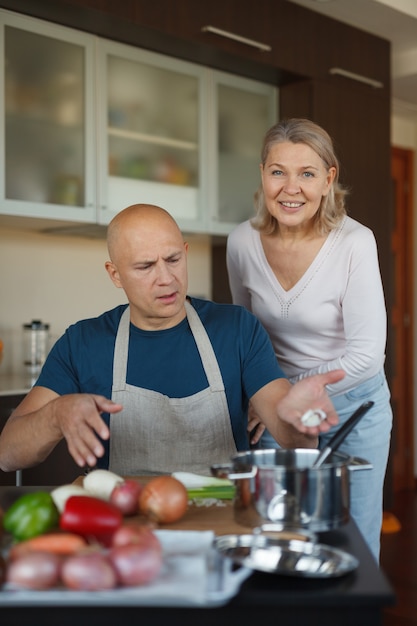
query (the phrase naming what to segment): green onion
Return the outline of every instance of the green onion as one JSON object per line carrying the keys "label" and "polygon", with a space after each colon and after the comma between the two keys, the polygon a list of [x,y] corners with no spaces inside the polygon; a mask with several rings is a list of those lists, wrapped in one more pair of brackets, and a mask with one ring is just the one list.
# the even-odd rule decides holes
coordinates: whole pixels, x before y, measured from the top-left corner
{"label": "green onion", "polygon": [[199,498],[208,499],[206,498],[215,499],[233,499],[235,492],[235,488],[233,485],[221,486],[214,486],[210,486],[198,488],[187,489],[189,499]]}

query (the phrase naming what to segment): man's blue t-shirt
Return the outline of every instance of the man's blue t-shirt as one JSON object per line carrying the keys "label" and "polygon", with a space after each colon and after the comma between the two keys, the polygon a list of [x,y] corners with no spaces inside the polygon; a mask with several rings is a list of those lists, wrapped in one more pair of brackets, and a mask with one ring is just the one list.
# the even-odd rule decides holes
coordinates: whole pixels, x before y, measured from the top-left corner
{"label": "man's blue t-shirt", "polygon": [[[249,399],[262,387],[273,380],[286,377],[278,364],[268,335],[258,320],[243,307],[190,298],[205,328],[213,347],[223,378],[235,442],[238,450],[248,449],[247,424],[247,411]],[[120,318],[127,305],[121,305],[95,318],[80,321],[69,327],[50,352],[36,384],[50,389],[61,395],[73,393],[92,393],[111,398],[114,345]],[[165,330],[145,331],[130,324],[127,384],[152,390],[170,397],[180,398],[195,394],[209,386],[188,321],[184,319],[179,325]],[[100,460],[100,466],[107,466],[108,458]],[[108,424],[110,415],[102,415]]]}

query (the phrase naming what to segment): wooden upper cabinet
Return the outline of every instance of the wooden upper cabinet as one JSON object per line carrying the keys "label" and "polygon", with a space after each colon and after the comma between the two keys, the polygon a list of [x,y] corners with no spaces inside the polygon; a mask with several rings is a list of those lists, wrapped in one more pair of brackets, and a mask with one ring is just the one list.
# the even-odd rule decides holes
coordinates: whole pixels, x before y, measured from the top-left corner
{"label": "wooden upper cabinet", "polygon": [[[31,15],[97,34],[111,39],[276,85],[286,84],[302,78],[321,79],[329,76],[339,83],[351,79],[339,74],[328,74],[334,69],[381,83],[378,93],[388,96],[390,87],[390,42],[286,0],[256,0],[246,4],[239,0],[212,0],[205,2],[194,0],[125,0],[121,2],[106,0],[56,0],[53,4],[48,0],[38,0],[29,7]],[[1,0],[0,5],[15,11],[28,12],[28,0]]]}
{"label": "wooden upper cabinet", "polygon": [[137,0],[132,7],[134,22],[173,35],[187,41],[212,47],[215,63],[215,51],[219,50],[277,68],[296,75],[314,78],[325,77],[334,68],[383,84],[385,89],[389,89],[390,45],[388,41],[285,0],[258,0],[243,7],[241,0],[213,0],[209,2],[197,2],[193,0],[161,0],[155,4],[148,0]]}
{"label": "wooden upper cabinet", "polygon": [[273,60],[276,65],[288,71],[319,79],[331,77],[338,81],[354,80],[370,87],[385,97],[390,93],[390,42],[383,39],[290,2],[277,2],[271,3],[271,21]]}
{"label": "wooden upper cabinet", "polygon": [[139,23],[171,34],[193,42],[213,47],[238,56],[248,58],[263,63],[273,65],[271,17],[273,3],[268,0],[259,0],[255,3],[244,4],[241,0],[212,0],[208,2],[198,2],[194,0],[159,0],[153,3],[148,0],[139,0],[135,2],[134,15],[134,20]]}

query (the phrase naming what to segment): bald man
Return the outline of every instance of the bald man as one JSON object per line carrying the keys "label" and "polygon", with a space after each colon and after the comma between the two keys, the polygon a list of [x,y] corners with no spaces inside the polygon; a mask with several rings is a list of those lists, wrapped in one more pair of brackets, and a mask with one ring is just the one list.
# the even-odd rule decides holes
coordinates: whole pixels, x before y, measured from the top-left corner
{"label": "bald man", "polygon": [[[93,319],[83,320],[69,327],[50,352],[37,382],[10,417],[0,437],[0,469],[10,471],[32,466],[44,460],[60,440],[66,439],[69,451],[77,465],[107,468],[121,475],[163,474],[181,470],[209,475],[211,464],[228,462],[235,452],[248,449],[247,412],[249,402],[281,447],[316,447],[318,433],[327,431],[338,419],[324,386],[342,378],[344,373],[340,370],[306,379],[291,387],[278,364],[267,334],[254,316],[241,307],[219,304],[187,296],[187,244],[174,220],[166,210],[156,206],[139,204],[130,206],[115,216],[108,228],[108,260],[105,267],[114,285],[126,294],[128,302]],[[302,415],[310,408],[323,410],[328,418],[319,426],[308,428],[300,422]]]}

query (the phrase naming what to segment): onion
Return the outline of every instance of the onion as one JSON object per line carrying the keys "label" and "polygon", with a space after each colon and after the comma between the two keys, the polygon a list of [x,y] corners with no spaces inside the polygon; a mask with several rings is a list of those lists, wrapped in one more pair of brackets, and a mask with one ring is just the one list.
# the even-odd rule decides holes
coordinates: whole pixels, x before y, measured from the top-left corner
{"label": "onion", "polygon": [[125,479],[125,481],[116,485],[112,491],[110,497],[110,502],[116,506],[122,513],[124,515],[128,516],[137,514],[139,509],[139,497],[142,490],[142,485],[137,481],[133,479]]}
{"label": "onion", "polygon": [[111,547],[120,547],[126,545],[139,545],[147,547],[151,547],[159,552],[162,552],[162,547],[158,538],[149,526],[143,524],[131,522],[133,523],[127,523],[123,525],[118,529],[117,529],[112,538]]}
{"label": "onion", "polygon": [[124,482],[124,479],[120,476],[108,470],[102,469],[97,469],[89,472],[83,479],[83,486],[90,494],[105,500],[109,500],[112,492],[116,485]]}
{"label": "onion", "polygon": [[135,544],[120,546],[110,549],[109,558],[117,574],[118,583],[124,586],[136,586],[149,583],[157,577],[162,567],[162,552],[154,547],[150,546]]}
{"label": "onion", "polygon": [[117,587],[117,578],[115,570],[106,555],[98,551],[94,551],[69,557],[64,561],[61,571],[61,577],[62,581],[67,588],[78,590],[94,591],[111,589]]}
{"label": "onion", "polygon": [[85,488],[79,485],[71,484],[66,484],[61,486],[60,486],[51,491],[51,495],[54,502],[59,512],[62,513],[65,507],[66,502],[68,498],[74,495],[91,495]]}
{"label": "onion", "polygon": [[143,488],[140,496],[139,503],[140,511],[152,520],[161,523],[171,523],[179,520],[185,515],[188,505],[188,495],[185,486],[179,480],[167,475],[165,476],[159,476],[150,480]]}
{"label": "onion", "polygon": [[55,554],[40,551],[25,554],[8,563],[6,574],[6,581],[17,588],[23,588],[37,590],[43,590],[51,588],[58,582],[60,573],[61,559]]}

